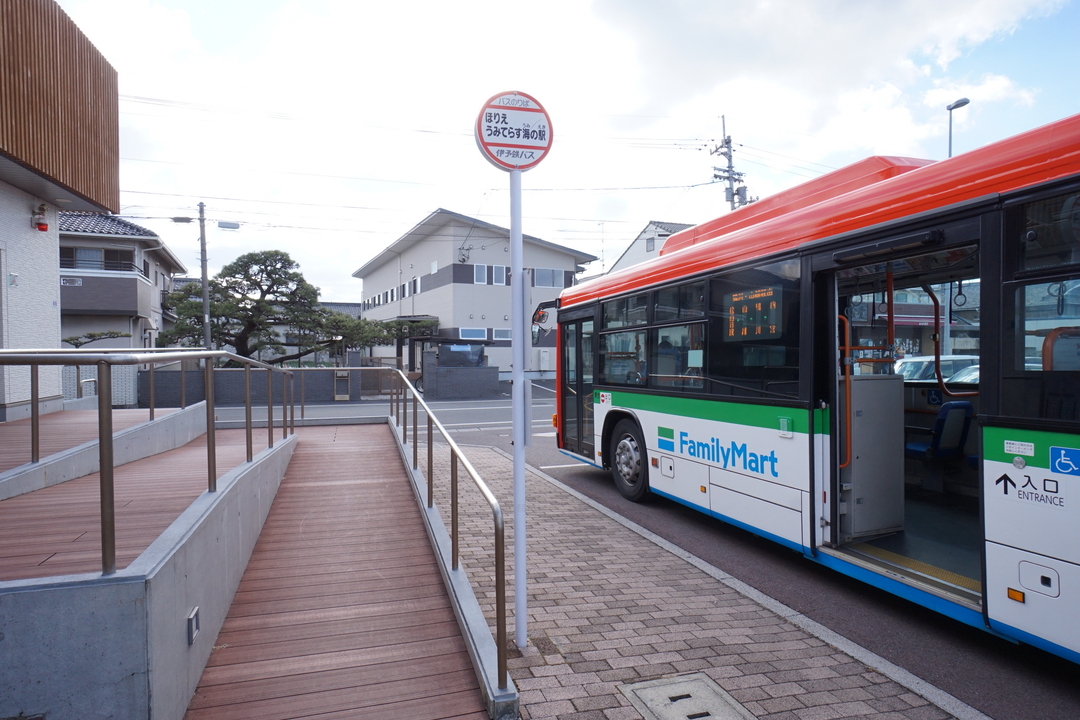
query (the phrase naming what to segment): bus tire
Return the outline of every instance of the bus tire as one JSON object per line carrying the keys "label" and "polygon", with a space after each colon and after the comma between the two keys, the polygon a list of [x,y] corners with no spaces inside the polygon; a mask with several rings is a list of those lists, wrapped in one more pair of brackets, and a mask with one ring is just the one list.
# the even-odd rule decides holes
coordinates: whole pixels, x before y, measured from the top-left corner
{"label": "bus tire", "polygon": [[616,425],[611,437],[610,450],[610,464],[612,476],[617,489],[623,497],[634,502],[640,502],[648,492],[648,468],[646,450],[641,431],[635,420],[623,419]]}

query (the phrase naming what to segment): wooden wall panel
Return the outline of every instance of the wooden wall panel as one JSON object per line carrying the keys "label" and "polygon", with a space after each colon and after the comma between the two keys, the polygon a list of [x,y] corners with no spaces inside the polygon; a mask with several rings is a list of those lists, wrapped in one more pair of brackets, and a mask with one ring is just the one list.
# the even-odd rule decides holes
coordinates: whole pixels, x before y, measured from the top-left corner
{"label": "wooden wall panel", "polygon": [[0,0],[0,153],[97,204],[115,212],[119,211],[119,140],[117,72],[53,0]]}

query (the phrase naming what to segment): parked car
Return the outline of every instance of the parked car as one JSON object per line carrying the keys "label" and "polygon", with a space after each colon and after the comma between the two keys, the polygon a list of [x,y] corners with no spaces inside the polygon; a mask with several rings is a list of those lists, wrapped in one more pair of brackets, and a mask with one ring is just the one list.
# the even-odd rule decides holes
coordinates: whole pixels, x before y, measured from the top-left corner
{"label": "parked car", "polygon": [[946,383],[960,383],[977,384],[979,381],[979,365],[971,365],[962,369],[950,377],[946,379]]}
{"label": "parked car", "polygon": [[[979,365],[971,365],[960,370],[945,380],[946,383],[957,383],[978,384],[980,375],[979,372]],[[1025,363],[1024,370],[1028,372],[1038,372],[1043,370],[1040,358],[1025,358]]]}
{"label": "parked car", "polygon": [[[895,372],[903,376],[905,381],[914,381],[933,380],[935,376],[935,356],[911,356],[898,359],[894,367]],[[942,377],[950,377],[962,369],[978,363],[980,358],[976,355],[949,355],[941,357]]]}

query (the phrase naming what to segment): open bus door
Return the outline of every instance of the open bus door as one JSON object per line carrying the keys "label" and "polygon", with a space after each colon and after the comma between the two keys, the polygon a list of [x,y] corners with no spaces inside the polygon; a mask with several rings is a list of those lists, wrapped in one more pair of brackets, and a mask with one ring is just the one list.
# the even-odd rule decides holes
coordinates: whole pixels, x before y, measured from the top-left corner
{"label": "open bus door", "polygon": [[[977,224],[965,244],[936,248],[935,232],[924,232],[927,247],[905,248],[906,252],[858,254],[857,249],[829,253],[830,265],[849,257],[848,264],[816,275],[815,282],[828,288],[818,293],[819,302],[816,326],[835,337],[833,347],[820,349],[818,363],[828,362],[832,370],[818,374],[831,411],[831,467],[824,470],[821,487],[829,489],[822,511],[824,551],[848,565],[877,573],[881,585],[930,605],[935,597],[954,602],[968,621],[981,614],[983,533],[980,510],[978,407],[978,380],[959,386],[946,384],[940,356],[966,355],[977,365],[980,345],[979,260]],[[898,372],[894,361],[898,355],[931,355],[939,359],[933,378],[911,382]]]}

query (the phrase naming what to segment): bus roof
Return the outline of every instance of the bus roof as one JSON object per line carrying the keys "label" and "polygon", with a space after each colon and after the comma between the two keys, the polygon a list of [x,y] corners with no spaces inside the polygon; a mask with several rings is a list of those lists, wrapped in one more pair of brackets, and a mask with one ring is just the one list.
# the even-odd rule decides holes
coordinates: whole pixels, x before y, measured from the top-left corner
{"label": "bus roof", "polygon": [[[564,290],[560,298],[561,308],[687,277],[726,265],[791,250],[811,242],[996,193],[1002,193],[1080,173],[1080,115],[1076,115],[946,160],[912,167],[923,161],[894,158],[871,158],[786,191],[778,201],[758,212],[737,218],[741,210],[672,236],[668,242],[680,237],[677,248],[651,260]],[[831,177],[842,185],[836,192],[820,186]],[[875,172],[893,175],[875,180]]]}
{"label": "bus roof", "polygon": [[932,163],[934,161],[912,158],[874,156],[829,173],[738,209],[720,217],[671,235],[659,252],[663,255],[685,248],[786,213],[824,201]]}

